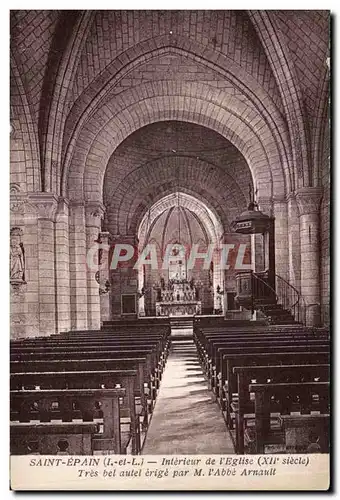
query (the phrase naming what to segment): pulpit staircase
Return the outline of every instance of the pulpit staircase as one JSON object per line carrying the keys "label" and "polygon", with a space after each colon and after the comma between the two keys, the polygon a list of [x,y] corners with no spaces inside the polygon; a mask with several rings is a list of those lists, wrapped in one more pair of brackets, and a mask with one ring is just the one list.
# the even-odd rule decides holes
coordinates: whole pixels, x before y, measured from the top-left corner
{"label": "pulpit staircase", "polygon": [[262,276],[256,273],[252,273],[251,283],[252,291],[252,307],[253,311],[260,311],[266,319],[269,324],[283,325],[286,324],[305,324],[305,307],[303,298],[297,289],[282,277],[276,274],[276,290],[274,290]]}

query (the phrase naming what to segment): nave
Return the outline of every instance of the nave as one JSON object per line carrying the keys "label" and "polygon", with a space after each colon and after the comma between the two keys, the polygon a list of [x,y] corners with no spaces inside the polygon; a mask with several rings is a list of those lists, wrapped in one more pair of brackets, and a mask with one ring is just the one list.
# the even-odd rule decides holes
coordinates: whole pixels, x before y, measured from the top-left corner
{"label": "nave", "polygon": [[143,449],[143,454],[234,454],[234,447],[220,412],[212,394],[209,390],[198,359],[195,345],[192,340],[173,341],[171,351],[169,355],[157,401]]}
{"label": "nave", "polygon": [[256,322],[227,321],[222,318],[198,318],[194,320],[193,339],[172,337],[169,319],[149,318],[132,321],[109,321],[98,331],[71,332],[43,337],[11,341],[11,451],[12,455],[35,454],[216,454],[329,452],[329,374],[330,350],[328,329],[309,329],[300,325],[269,326]]}

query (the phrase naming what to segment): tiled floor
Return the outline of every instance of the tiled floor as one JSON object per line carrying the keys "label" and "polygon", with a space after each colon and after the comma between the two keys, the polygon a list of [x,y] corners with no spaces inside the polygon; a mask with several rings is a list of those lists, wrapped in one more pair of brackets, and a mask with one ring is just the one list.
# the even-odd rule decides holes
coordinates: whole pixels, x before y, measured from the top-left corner
{"label": "tiled floor", "polygon": [[211,393],[208,388],[198,361],[195,346],[192,340],[173,341],[172,347],[163,376],[160,390],[142,453],[145,454],[233,454],[234,450],[231,439],[217,404],[213,399]]}

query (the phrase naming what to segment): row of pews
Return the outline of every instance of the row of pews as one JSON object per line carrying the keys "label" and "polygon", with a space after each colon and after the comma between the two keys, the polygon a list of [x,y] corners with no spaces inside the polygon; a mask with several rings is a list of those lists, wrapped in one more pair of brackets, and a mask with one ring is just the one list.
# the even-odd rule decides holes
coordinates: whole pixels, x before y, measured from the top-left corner
{"label": "row of pews", "polygon": [[316,452],[327,453],[329,449],[330,374],[330,348],[329,331],[321,329],[314,330],[300,325],[266,326],[250,322],[246,324],[220,321],[205,320],[197,318],[194,323],[194,339],[202,368],[211,389],[218,403],[233,440],[236,453],[294,453]]}
{"label": "row of pews", "polygon": [[56,335],[15,340],[10,343],[10,442],[11,454],[76,454],[140,454],[157,397],[157,395],[170,346],[170,327],[168,319],[151,321],[105,322],[101,330],[69,332]]}

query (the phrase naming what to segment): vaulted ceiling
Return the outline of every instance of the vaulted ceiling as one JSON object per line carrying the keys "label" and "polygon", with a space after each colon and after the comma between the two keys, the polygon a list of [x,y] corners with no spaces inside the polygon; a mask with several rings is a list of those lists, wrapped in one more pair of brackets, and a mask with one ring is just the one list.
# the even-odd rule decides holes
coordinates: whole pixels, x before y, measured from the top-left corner
{"label": "vaulted ceiling", "polygon": [[[124,221],[126,231],[142,217],[148,205],[174,188],[174,171],[179,172],[182,191],[189,183],[196,196],[206,196],[224,221],[246,201],[249,183],[254,181],[262,197],[282,196],[302,185],[318,185],[320,181],[320,159],[323,153],[323,135],[326,121],[328,97],[329,11],[49,11],[11,11],[11,180],[22,191],[50,191],[73,200],[98,200],[131,214]],[[110,224],[116,225],[114,216],[109,214]]]}

